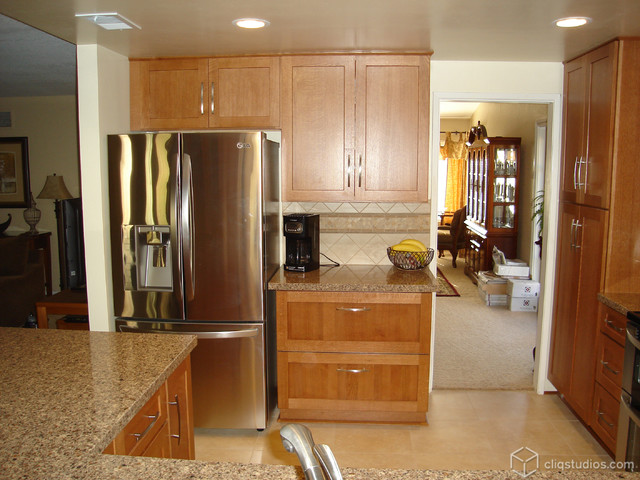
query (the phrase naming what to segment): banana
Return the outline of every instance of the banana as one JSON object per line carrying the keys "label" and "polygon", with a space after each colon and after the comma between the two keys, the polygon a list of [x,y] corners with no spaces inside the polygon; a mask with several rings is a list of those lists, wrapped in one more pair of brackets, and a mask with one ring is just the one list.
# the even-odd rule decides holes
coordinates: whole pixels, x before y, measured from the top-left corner
{"label": "banana", "polygon": [[427,250],[423,249],[415,245],[407,243],[400,243],[395,245],[394,246],[393,244],[392,249],[397,251],[412,252],[422,252]]}
{"label": "banana", "polygon": [[419,248],[420,250],[418,251],[425,251],[428,249],[427,248],[423,243],[418,240],[409,238],[401,241],[400,244],[404,244],[413,245]]}

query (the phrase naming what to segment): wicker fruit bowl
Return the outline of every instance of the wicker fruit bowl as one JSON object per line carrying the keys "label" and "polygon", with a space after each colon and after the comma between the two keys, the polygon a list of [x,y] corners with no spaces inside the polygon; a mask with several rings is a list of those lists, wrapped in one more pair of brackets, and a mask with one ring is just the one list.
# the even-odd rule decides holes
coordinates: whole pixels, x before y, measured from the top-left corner
{"label": "wicker fruit bowl", "polygon": [[428,247],[426,251],[415,252],[395,250],[393,247],[387,247],[387,256],[393,265],[399,268],[407,270],[417,270],[426,267],[432,260],[434,256],[434,249]]}

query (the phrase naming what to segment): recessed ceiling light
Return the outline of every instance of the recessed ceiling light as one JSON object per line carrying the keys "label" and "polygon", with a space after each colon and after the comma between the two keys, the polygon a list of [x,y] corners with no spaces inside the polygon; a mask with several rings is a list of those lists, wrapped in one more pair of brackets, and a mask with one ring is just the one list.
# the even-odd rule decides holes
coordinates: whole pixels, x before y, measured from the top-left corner
{"label": "recessed ceiling light", "polygon": [[566,28],[579,27],[591,22],[591,18],[587,17],[567,17],[565,18],[557,19],[554,23],[559,27]]}
{"label": "recessed ceiling light", "polygon": [[267,20],[255,18],[242,18],[240,19],[233,20],[233,24],[241,28],[254,29],[262,28],[271,24]]}
{"label": "recessed ceiling light", "polygon": [[125,17],[115,12],[111,13],[97,13],[75,14],[76,17],[81,18],[86,18],[101,27],[107,30],[122,30],[136,28],[141,30],[141,27]]}

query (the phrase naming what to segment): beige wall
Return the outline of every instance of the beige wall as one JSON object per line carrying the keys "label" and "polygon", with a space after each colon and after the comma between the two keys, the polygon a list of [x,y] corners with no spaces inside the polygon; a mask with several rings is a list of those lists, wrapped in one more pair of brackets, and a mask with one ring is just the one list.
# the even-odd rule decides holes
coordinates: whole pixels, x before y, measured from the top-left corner
{"label": "beige wall", "polygon": [[114,329],[111,277],[109,231],[107,154],[107,134],[129,131],[129,66],[127,58],[97,45],[83,45],[77,47],[78,75],[78,90],[80,151],[82,174],[85,244],[90,325],[91,330],[109,331]]}
{"label": "beige wall", "polygon": [[[0,98],[0,111],[11,113],[12,127],[0,127],[0,137],[28,137],[30,180],[31,189],[38,208],[41,212],[41,219],[36,228],[40,231],[51,231],[52,275],[53,292],[60,290],[60,271],[58,257],[58,245],[56,221],[53,200],[36,198],[43,187],[47,176],[55,173],[63,176],[67,188],[74,197],[80,196],[76,103],[76,96],[42,96],[38,97],[8,97]],[[24,220],[23,214],[25,207],[24,208],[0,209],[0,222],[5,222],[7,213],[13,215],[9,231],[27,231],[29,227]]]}
{"label": "beige wall", "polygon": [[495,103],[481,103],[472,116],[472,125],[476,125],[479,120],[487,129],[489,136],[521,137],[521,154],[519,200],[518,241],[518,249],[517,254],[519,258],[529,263],[532,249],[531,236],[532,223],[531,219],[533,199],[535,192],[533,192],[535,131],[536,121],[547,120],[547,114],[548,106],[543,104]]}

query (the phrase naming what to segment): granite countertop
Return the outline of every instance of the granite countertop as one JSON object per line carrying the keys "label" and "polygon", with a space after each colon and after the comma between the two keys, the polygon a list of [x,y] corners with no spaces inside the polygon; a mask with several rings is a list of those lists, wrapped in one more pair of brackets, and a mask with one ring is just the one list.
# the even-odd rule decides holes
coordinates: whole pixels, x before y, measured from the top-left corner
{"label": "granite countertop", "polygon": [[607,306],[625,316],[626,316],[628,311],[640,311],[640,294],[634,293],[598,293],[598,300]]}
{"label": "granite countertop", "polygon": [[[0,328],[0,429],[2,436],[0,447],[0,479],[17,479],[137,480],[151,478],[158,480],[222,479],[227,480],[305,480],[302,471],[298,466],[245,464],[106,455],[101,452],[190,352],[196,344],[195,337],[186,335],[133,334],[121,333]],[[507,471],[424,471],[341,468],[345,480],[414,480],[519,479],[519,474]],[[638,478],[637,474],[601,471],[575,471],[566,473],[550,472],[537,473],[531,478],[548,479],[603,479]]]}
{"label": "granite countertop", "polygon": [[437,280],[427,268],[418,270],[403,270],[391,265],[343,265],[335,267],[321,267],[310,272],[290,272],[281,267],[269,281],[268,286],[269,290],[334,291],[388,292],[393,293],[416,293],[435,292],[437,288]]}

